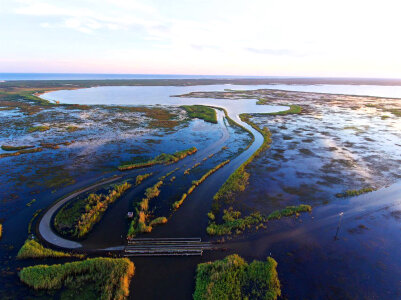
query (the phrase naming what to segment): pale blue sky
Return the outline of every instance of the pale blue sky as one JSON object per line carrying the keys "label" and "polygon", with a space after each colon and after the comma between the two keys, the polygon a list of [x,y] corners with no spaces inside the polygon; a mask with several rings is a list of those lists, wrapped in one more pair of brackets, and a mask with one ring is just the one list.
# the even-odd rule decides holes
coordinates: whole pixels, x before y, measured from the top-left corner
{"label": "pale blue sky", "polygon": [[391,0],[372,1],[366,0],[331,1],[307,0],[303,1],[273,0],[224,1],[220,0],[177,0],[173,1],[161,0],[130,1],[120,0],[0,0],[0,72],[63,72],[189,74],[264,75],[303,76],[332,76],[401,77],[401,41],[399,34],[401,23],[399,1]]}

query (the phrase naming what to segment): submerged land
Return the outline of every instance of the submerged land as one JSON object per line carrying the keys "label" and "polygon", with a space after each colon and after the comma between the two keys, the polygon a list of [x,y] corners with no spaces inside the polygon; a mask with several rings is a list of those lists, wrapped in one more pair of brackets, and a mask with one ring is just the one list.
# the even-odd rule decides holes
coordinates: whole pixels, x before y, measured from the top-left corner
{"label": "submerged land", "polygon": [[[48,101],[39,96],[46,91],[102,86],[171,86],[234,83],[230,80],[25,81],[0,83],[0,162],[1,202],[0,218],[2,237],[0,244],[2,278],[0,294],[2,298],[72,298],[83,293],[89,299],[125,299],[179,298],[214,299],[230,294],[232,298],[275,299],[280,296],[291,299],[352,298],[396,298],[401,295],[401,258],[398,253],[400,216],[397,194],[400,188],[401,104],[399,99],[258,89],[258,84],[276,82],[242,79],[233,84],[255,84],[254,89],[198,92],[175,96],[194,99],[208,99],[238,101],[257,101],[258,105],[279,105],[288,109],[265,114],[257,113],[240,114],[241,125],[220,108],[201,105],[167,106],[145,106],[65,104],[60,101]],[[205,244],[202,256],[129,256],[123,249],[131,239],[150,238],[185,238],[200,237]],[[344,84],[343,80],[325,82],[320,79],[284,79],[278,83]],[[382,82],[360,79],[345,84],[386,84]],[[55,273],[60,274],[50,282],[48,277]],[[57,241],[50,238],[51,234],[57,235]],[[60,207],[51,211],[58,202]]]}

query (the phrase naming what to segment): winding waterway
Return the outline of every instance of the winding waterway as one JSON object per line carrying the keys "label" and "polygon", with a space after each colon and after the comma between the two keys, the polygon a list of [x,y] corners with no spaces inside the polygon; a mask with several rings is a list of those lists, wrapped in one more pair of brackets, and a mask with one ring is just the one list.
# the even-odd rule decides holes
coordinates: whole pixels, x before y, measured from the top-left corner
{"label": "winding waterway", "polygon": [[[210,252],[201,257],[169,257],[135,258],[136,272],[131,288],[131,297],[135,299],[189,299],[193,290],[193,281],[196,265],[204,261],[219,259],[230,253],[238,253],[247,260],[264,259],[268,254],[279,260],[279,272],[286,295],[290,298],[322,299],[326,297],[334,275],[341,279],[344,271],[353,274],[348,283],[339,281],[351,295],[362,293],[355,282],[366,281],[364,295],[368,292],[375,275],[382,271],[373,271],[376,254],[370,250],[371,244],[359,246],[358,234],[350,235],[355,229],[364,230],[361,226],[362,220],[368,225],[372,242],[387,243],[381,228],[370,226],[369,222],[382,216],[390,208],[399,205],[400,182],[388,188],[340,202],[314,208],[313,213],[296,219],[284,220],[282,224],[271,222],[267,231],[261,231],[228,244],[227,252]],[[209,209],[213,195],[232,172],[260,147],[263,141],[263,136],[238,118],[240,113],[264,113],[285,110],[286,106],[274,106],[256,105],[256,99],[233,100],[169,97],[196,91],[224,91],[224,89],[260,89],[265,88],[312,92],[390,97],[401,97],[401,89],[389,86],[377,88],[365,89],[361,86],[331,86],[327,89],[322,85],[307,86],[279,85],[264,86],[214,85],[215,86],[168,87],[99,87],[84,89],[51,92],[43,95],[44,99],[74,104],[131,105],[162,105],[171,106],[200,104],[224,108],[230,117],[254,134],[255,139],[252,145],[223,168],[208,178],[207,185],[202,185],[192,193],[187,205],[183,205],[166,225],[158,227],[151,233],[153,237],[188,236],[204,236],[207,223],[206,213]],[[382,275],[381,281],[388,281],[389,285],[376,286],[375,295],[387,293],[390,298],[398,292],[396,278]],[[400,262],[400,257],[396,255],[398,250],[390,248],[393,243],[385,250],[392,255],[379,258],[387,263],[387,268],[391,268],[390,260],[396,269]],[[393,240],[399,240],[399,235],[392,231]],[[391,269],[390,274],[399,274],[399,271]],[[349,269],[357,265],[362,271]],[[340,299],[345,294],[336,294]],[[344,213],[344,218],[340,219],[340,213]],[[370,275],[369,280],[364,274]]]}

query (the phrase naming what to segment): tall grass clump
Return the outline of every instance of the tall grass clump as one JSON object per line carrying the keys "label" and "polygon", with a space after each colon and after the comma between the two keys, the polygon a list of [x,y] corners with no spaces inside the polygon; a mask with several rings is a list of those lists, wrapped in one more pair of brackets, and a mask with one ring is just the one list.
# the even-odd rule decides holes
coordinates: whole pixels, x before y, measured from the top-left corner
{"label": "tall grass clump", "polygon": [[174,154],[169,154],[163,153],[152,159],[145,162],[132,163],[118,166],[118,169],[121,171],[131,170],[132,169],[148,167],[159,164],[171,164],[183,159],[188,156],[193,154],[197,152],[197,148],[195,147],[191,147],[191,148],[184,150],[175,152]]}
{"label": "tall grass clump", "polygon": [[277,270],[277,263],[273,258],[269,257],[264,261],[253,261],[250,265],[242,258],[235,253],[221,260],[198,264],[196,272],[196,282],[195,291],[193,295],[194,300],[234,299],[259,299],[274,300],[281,296],[281,290]]}
{"label": "tall grass clump", "polygon": [[147,173],[145,174],[141,174],[137,176],[136,175],[136,180],[135,184],[138,185],[139,185],[146,179],[153,175],[153,173]]}
{"label": "tall grass clump", "polygon": [[200,105],[183,105],[185,106],[181,106],[188,114],[190,118],[197,118],[202,119],[207,122],[213,123],[217,124],[217,115],[215,109],[206,106]]}
{"label": "tall grass clump", "polygon": [[72,257],[83,258],[84,256],[85,255],[67,253],[46,248],[40,244],[40,243],[33,239],[27,239],[24,244],[19,251],[17,255],[17,259],[40,258],[57,258]]}
{"label": "tall grass clump", "polygon": [[279,210],[277,210],[269,214],[267,218],[269,220],[277,219],[281,219],[281,217],[296,215],[298,216],[300,212],[310,212],[312,211],[312,207],[309,205],[302,204],[298,206],[287,206],[286,208]]}
{"label": "tall grass clump", "polygon": [[342,193],[338,193],[337,192],[336,197],[341,198],[357,196],[363,194],[372,192],[376,190],[375,188],[371,187],[367,187],[357,190],[346,190],[346,191]]}
{"label": "tall grass clump", "polygon": [[21,281],[36,290],[56,290],[64,288],[73,290],[79,287],[88,287],[92,285],[95,287],[95,298],[105,300],[119,300],[126,299],[129,295],[129,287],[130,281],[135,271],[135,266],[128,258],[104,258],[100,257],[91,259],[63,264],[50,265],[39,265],[22,268],[19,275]]}

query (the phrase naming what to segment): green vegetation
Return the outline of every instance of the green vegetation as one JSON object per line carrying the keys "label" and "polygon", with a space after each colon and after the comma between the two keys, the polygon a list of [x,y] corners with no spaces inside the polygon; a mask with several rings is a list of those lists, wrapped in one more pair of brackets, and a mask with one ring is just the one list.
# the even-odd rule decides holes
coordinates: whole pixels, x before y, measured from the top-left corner
{"label": "green vegetation", "polygon": [[298,114],[302,112],[302,107],[298,105],[288,105],[291,107],[288,110],[284,111],[275,112],[271,113],[266,113],[269,115],[281,115],[294,114]]}
{"label": "green vegetation", "polygon": [[309,205],[302,204],[298,206],[287,206],[286,208],[279,210],[277,210],[268,215],[267,220],[280,219],[282,218],[280,217],[285,217],[295,215],[299,215],[299,213],[304,212],[310,212],[312,211],[312,207]]}
{"label": "green vegetation", "polygon": [[248,184],[249,176],[250,176],[248,172],[246,172],[246,168],[253,160],[256,157],[263,151],[269,148],[269,144],[271,143],[271,134],[267,126],[261,129],[255,124],[250,120],[250,115],[246,114],[241,114],[240,116],[241,120],[247,123],[263,135],[264,140],[262,144],[238,169],[233,172],[227,180],[221,187],[218,192],[214,195],[212,207],[213,212],[217,213],[220,209],[222,204],[221,202],[225,202],[227,203],[233,200],[234,196],[239,192],[243,192]]}
{"label": "green vegetation", "polygon": [[76,126],[70,125],[71,126],[67,126],[66,131],[71,133],[72,132],[78,131],[80,128]]}
{"label": "green vegetation", "polygon": [[198,105],[194,105],[188,106],[190,105],[185,105],[181,107],[184,108],[188,114],[190,118],[197,118],[202,119],[207,122],[213,123],[217,123],[217,118],[216,111],[212,108],[206,106]]}
{"label": "green vegetation", "polygon": [[73,237],[80,238],[86,235],[92,229],[95,224],[99,222],[109,205],[117,200],[125,191],[131,187],[131,184],[126,182],[120,185],[116,185],[111,189],[110,189],[108,194],[90,194],[87,198],[76,201],[71,204],[63,206],[56,215],[54,221],[54,225],[57,231],[62,234]]}
{"label": "green vegetation", "polygon": [[39,152],[43,151],[43,148],[37,147],[39,148],[28,149],[18,150],[20,151],[9,153],[4,153],[0,154],[0,158],[16,156],[18,156],[22,154],[33,153]]}
{"label": "green vegetation", "polygon": [[118,169],[121,171],[130,170],[132,169],[148,167],[159,164],[171,164],[183,159],[188,156],[193,154],[197,152],[197,148],[195,147],[191,147],[193,148],[185,149],[187,150],[178,151],[173,154],[167,154],[163,153],[159,155],[153,159],[150,160],[145,162],[133,163],[119,166]]}
{"label": "green vegetation", "polygon": [[31,219],[28,225],[28,234],[31,234],[32,232],[32,225],[34,221],[39,214],[42,210],[43,209],[40,209],[36,210]]}
{"label": "green vegetation", "polygon": [[265,262],[259,261],[253,261],[250,265],[239,256],[235,254],[227,257],[221,260],[199,264],[197,268],[195,291],[193,297],[196,300],[233,299],[256,299],[274,300],[281,296],[280,282],[278,277],[277,268],[277,262],[269,256]]}
{"label": "green vegetation", "polygon": [[31,133],[39,131],[42,132],[49,130],[50,128],[49,126],[41,125],[39,126],[35,126],[28,128],[28,132]]}
{"label": "green vegetation", "polygon": [[182,205],[184,201],[190,193],[191,194],[195,189],[195,188],[205,181],[207,177],[214,173],[221,168],[230,162],[230,160],[227,160],[217,165],[206,173],[198,180],[196,180],[192,182],[192,186],[188,189],[187,193],[184,193],[179,200],[173,203],[172,206],[173,209],[177,209]]}
{"label": "green vegetation", "polygon": [[393,109],[385,109],[385,111],[389,112],[398,117],[401,117],[401,109],[391,108]]}
{"label": "green vegetation", "polygon": [[125,258],[114,259],[110,258],[95,258],[82,261],[52,265],[39,265],[27,267],[22,269],[19,274],[20,280],[29,286],[37,290],[42,289],[51,290],[62,289],[61,299],[68,295],[72,299],[90,299],[117,300],[126,299],[129,294],[129,284],[135,270],[135,266],[129,259]]}
{"label": "green vegetation", "polygon": [[7,151],[14,151],[27,149],[31,148],[33,148],[36,146],[14,146],[6,145],[2,145],[1,148],[2,150]]}
{"label": "green vegetation", "polygon": [[158,181],[156,184],[151,187],[147,188],[145,192],[145,196],[148,200],[156,197],[160,194],[160,190],[159,188],[162,184],[163,186],[163,181]]}
{"label": "green vegetation", "polygon": [[387,115],[382,115],[381,118],[381,120],[385,120],[391,117]]}
{"label": "green vegetation", "polygon": [[31,201],[26,204],[26,206],[30,207],[32,204],[36,202],[36,199],[32,199]]}
{"label": "green vegetation", "polygon": [[206,230],[209,235],[227,235],[232,234],[232,230],[236,230],[236,234],[240,234],[244,230],[250,226],[258,224],[262,224],[266,221],[264,217],[258,212],[252,213],[252,214],[241,219],[241,213],[230,208],[230,209],[224,211],[223,219],[225,223],[219,224],[214,223],[216,222],[211,222],[208,226]]}
{"label": "green vegetation", "polygon": [[[150,187],[145,190],[145,197],[138,204],[136,211],[136,217],[131,221],[127,236],[127,238],[132,238],[139,233],[147,233],[151,232],[153,228],[152,226],[163,224],[167,223],[167,218],[163,217],[158,217],[153,220],[148,224],[150,216],[148,212],[149,208],[149,201],[156,197],[161,193],[159,188],[163,185],[163,181],[160,180],[155,184],[151,187]],[[167,174],[163,177],[165,178]]]}
{"label": "green vegetation", "polygon": [[160,224],[164,224],[168,222],[166,221],[168,221],[166,217],[159,217],[157,218],[156,218],[150,222],[149,226],[152,226],[150,227],[155,226]]}
{"label": "green vegetation", "polygon": [[27,239],[24,244],[19,251],[17,255],[17,259],[40,258],[53,258],[70,257],[83,258],[84,256],[85,255],[78,254],[64,253],[66,252],[57,251],[47,248],[44,247],[34,239]]}
{"label": "green vegetation", "polygon": [[346,191],[342,193],[338,193],[337,192],[336,197],[340,198],[356,196],[367,193],[375,191],[376,189],[372,187],[367,187],[357,190],[346,190]]}
{"label": "green vegetation", "polygon": [[142,174],[137,176],[136,179],[136,183],[134,184],[139,185],[143,182],[143,181],[153,175],[153,173],[145,173],[147,174]]}
{"label": "green vegetation", "polygon": [[175,169],[167,173],[159,178],[159,180],[163,180],[162,181],[178,170],[180,168],[175,168]]}
{"label": "green vegetation", "polygon": [[298,216],[300,212],[311,212],[312,206],[302,204],[298,206],[288,206],[281,210],[277,210],[272,213],[267,217],[263,216],[260,212],[255,212],[245,217],[241,217],[241,212],[233,210],[231,206],[228,210],[224,210],[222,218],[223,222],[222,224],[215,224],[215,215],[211,212],[208,213],[208,217],[210,221],[208,226],[206,230],[209,235],[231,235],[235,229],[235,234],[239,234],[247,228],[252,228],[250,227],[257,224],[256,228],[263,227],[266,222],[270,220],[278,219],[289,216],[296,215]]}

